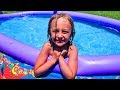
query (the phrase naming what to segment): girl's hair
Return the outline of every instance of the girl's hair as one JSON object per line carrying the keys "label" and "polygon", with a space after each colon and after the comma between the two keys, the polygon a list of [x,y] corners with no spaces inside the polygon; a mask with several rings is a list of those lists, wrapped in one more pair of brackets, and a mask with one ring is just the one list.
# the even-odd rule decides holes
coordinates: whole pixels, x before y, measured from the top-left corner
{"label": "girl's hair", "polygon": [[52,20],[56,19],[56,23],[58,19],[62,17],[66,18],[70,23],[72,28],[72,29],[69,41],[71,42],[71,45],[75,34],[75,32],[73,20],[68,14],[64,13],[56,13],[58,14],[54,14],[50,19],[48,25],[48,32],[47,36],[49,39],[50,41],[51,36],[50,32],[51,24]]}

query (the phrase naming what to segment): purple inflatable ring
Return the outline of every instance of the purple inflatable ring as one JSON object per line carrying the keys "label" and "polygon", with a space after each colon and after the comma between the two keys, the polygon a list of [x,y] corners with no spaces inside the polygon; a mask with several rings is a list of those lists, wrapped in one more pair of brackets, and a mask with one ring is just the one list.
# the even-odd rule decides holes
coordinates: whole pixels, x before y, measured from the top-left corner
{"label": "purple inflatable ring", "polygon": [[[111,75],[120,74],[120,54],[116,55],[96,56],[78,56],[78,68],[77,75]],[[34,66],[35,62],[35,61],[37,57],[40,52],[39,50],[35,48],[24,44],[3,34],[1,32],[0,34],[0,51],[14,58],[15,59],[20,60],[18,61],[23,62],[30,65]],[[87,21],[94,23],[98,22],[98,24],[103,25],[107,27],[115,28],[112,30],[120,30],[120,21],[112,19],[99,16],[87,14],[82,13],[70,12],[64,11],[64,12],[69,14],[74,17],[76,17],[82,20]],[[29,14],[53,14],[53,12],[51,11],[41,11],[27,11],[29,12],[24,12],[9,14],[4,14],[0,15],[0,19],[6,19],[11,18],[17,16]],[[53,71],[53,72],[60,73],[59,67],[57,64],[56,66]]]}

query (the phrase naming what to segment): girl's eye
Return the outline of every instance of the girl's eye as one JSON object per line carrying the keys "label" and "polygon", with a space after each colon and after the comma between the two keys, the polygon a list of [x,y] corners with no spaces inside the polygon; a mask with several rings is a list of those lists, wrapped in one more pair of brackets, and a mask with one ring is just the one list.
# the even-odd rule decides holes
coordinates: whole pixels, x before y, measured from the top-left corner
{"label": "girl's eye", "polygon": [[63,35],[64,34],[70,33],[67,31],[63,31]]}
{"label": "girl's eye", "polygon": [[57,30],[53,30],[54,33],[59,32]]}

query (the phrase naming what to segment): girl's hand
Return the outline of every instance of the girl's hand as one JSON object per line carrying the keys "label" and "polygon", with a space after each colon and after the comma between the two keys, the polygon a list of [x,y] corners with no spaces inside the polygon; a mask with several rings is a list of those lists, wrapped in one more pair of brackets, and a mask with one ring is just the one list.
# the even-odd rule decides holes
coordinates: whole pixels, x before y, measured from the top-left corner
{"label": "girl's hand", "polygon": [[54,50],[51,55],[53,59],[58,60],[59,57],[61,52],[59,52],[55,50]]}
{"label": "girl's hand", "polygon": [[67,50],[63,50],[60,55],[64,57],[67,52]]}

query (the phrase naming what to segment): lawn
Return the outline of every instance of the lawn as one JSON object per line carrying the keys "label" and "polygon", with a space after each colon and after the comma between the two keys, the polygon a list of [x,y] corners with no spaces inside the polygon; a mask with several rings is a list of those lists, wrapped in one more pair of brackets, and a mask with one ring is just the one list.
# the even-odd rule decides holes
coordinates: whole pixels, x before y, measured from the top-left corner
{"label": "lawn", "polygon": [[100,15],[98,16],[103,16],[111,18],[120,20],[120,11],[79,11],[81,12],[91,14]]}

